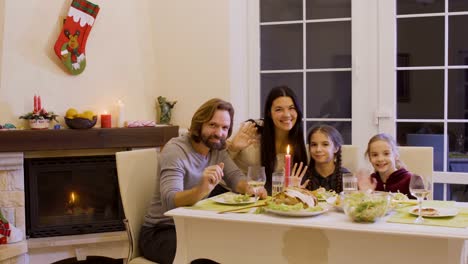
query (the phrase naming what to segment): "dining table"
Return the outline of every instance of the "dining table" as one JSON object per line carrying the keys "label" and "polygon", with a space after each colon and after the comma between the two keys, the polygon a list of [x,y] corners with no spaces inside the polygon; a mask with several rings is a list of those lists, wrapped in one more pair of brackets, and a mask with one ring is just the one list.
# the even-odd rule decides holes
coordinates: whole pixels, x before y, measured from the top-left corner
{"label": "dining table", "polygon": [[363,264],[370,263],[441,263],[448,264],[455,263],[468,264],[468,203],[452,202],[448,205],[460,209],[458,216],[431,220],[428,224],[413,224],[412,222],[416,217],[407,213],[407,209],[401,208],[372,223],[355,223],[342,212],[332,207],[325,207],[322,213],[305,216],[291,216],[268,212],[259,212],[254,208],[238,212],[218,213],[234,206],[215,203],[212,199],[205,199],[190,207],[179,207],[165,213],[173,218],[176,226],[177,240],[177,248],[174,263],[190,263],[193,259],[206,258],[221,263],[355,263]]}

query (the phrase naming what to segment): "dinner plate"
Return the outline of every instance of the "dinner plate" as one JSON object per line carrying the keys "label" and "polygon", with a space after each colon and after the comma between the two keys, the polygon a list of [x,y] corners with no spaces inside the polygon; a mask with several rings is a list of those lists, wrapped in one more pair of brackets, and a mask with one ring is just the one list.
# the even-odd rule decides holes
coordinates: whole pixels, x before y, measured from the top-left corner
{"label": "dinner plate", "polygon": [[285,211],[275,210],[265,207],[265,210],[268,212],[279,215],[286,216],[302,217],[309,216],[313,216],[321,214],[329,210],[327,209],[329,208],[324,208],[324,209],[320,211],[298,210],[300,211]]}
{"label": "dinner plate", "polygon": [[333,196],[331,197],[330,197],[326,199],[326,203],[331,206],[337,211],[340,212],[344,212],[342,205],[342,203],[341,201],[341,205],[337,205],[336,202],[336,201],[338,198],[338,196]]}
{"label": "dinner plate", "polygon": [[[437,210],[438,213],[436,214],[425,214],[423,211],[421,215],[424,217],[436,218],[439,217],[449,217],[454,216],[458,214],[458,209],[456,208],[450,208],[432,207],[422,207],[422,209],[433,209]],[[414,206],[410,208],[409,208],[408,212],[413,215],[418,216],[418,206]]]}
{"label": "dinner plate", "polygon": [[229,205],[242,205],[254,203],[258,200],[258,198],[252,197],[249,198],[249,200],[243,201],[235,201],[234,198],[237,194],[223,194],[225,195],[221,195],[211,198],[214,201],[218,203]]}

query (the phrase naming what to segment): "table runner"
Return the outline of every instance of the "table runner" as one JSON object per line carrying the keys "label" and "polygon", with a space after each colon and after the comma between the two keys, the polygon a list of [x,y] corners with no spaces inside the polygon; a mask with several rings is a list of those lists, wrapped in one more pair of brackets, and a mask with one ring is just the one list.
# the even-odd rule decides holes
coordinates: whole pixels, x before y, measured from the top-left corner
{"label": "table runner", "polygon": [[[463,228],[468,227],[468,208],[458,208],[458,213],[455,217],[451,217],[431,218],[425,217],[422,225],[442,226],[449,227]],[[390,216],[387,220],[387,222],[400,223],[410,224],[414,224],[414,220],[418,217],[413,215],[408,212],[409,208],[414,206],[408,206],[401,208],[397,209],[394,214]],[[423,201],[423,207],[434,207],[451,208],[456,206],[454,201]]]}

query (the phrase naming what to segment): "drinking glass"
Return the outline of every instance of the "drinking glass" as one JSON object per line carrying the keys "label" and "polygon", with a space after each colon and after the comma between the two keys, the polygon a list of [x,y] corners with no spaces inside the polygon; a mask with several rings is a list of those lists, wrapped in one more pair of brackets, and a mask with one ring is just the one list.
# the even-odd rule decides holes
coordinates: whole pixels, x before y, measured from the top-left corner
{"label": "drinking glass", "polygon": [[358,181],[356,176],[352,173],[348,172],[349,173],[344,173],[342,174],[343,190],[344,193],[356,191],[358,190]]}
{"label": "drinking glass", "polygon": [[418,218],[413,223],[420,224],[424,222],[424,220],[421,214],[422,206],[422,201],[430,194],[431,188],[431,182],[423,177],[417,174],[412,174],[411,177],[409,186],[410,192],[413,196],[417,198],[418,202]]}
{"label": "drinking glass", "polygon": [[283,171],[272,172],[272,196],[274,196],[279,193],[283,191],[284,187],[284,180],[285,180]]}
{"label": "drinking glass", "polygon": [[249,186],[251,186],[254,192],[255,196],[256,199],[258,195],[258,190],[263,187],[264,187],[266,180],[265,168],[262,166],[249,166],[248,168],[247,179]]}

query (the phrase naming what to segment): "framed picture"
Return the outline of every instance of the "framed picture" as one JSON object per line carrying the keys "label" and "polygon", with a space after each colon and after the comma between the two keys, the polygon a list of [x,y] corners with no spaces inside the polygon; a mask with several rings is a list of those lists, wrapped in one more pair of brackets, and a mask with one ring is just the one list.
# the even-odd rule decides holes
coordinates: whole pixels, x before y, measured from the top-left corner
{"label": "framed picture", "polygon": [[[411,98],[410,97],[410,74],[409,70],[397,70],[397,102],[409,102]],[[397,56],[397,67],[408,67],[409,65],[409,59],[410,55],[407,53],[399,53]]]}

